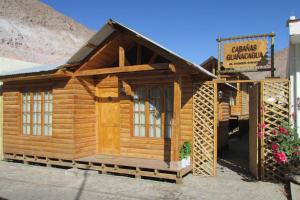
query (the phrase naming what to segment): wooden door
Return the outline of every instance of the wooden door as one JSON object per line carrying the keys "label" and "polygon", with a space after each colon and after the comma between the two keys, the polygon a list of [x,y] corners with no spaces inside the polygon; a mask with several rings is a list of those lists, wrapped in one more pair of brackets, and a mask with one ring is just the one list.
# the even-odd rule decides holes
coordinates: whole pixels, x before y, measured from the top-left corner
{"label": "wooden door", "polygon": [[260,167],[259,168],[260,163],[259,159],[259,146],[257,133],[258,131],[259,116],[260,100],[260,85],[261,84],[257,83],[250,89],[249,98],[249,169],[252,175],[253,175],[258,179],[259,175],[259,171]]}
{"label": "wooden door", "polygon": [[120,148],[120,112],[118,92],[118,88],[98,88],[99,105],[98,107],[99,123],[98,131],[99,137],[98,145],[99,153],[114,155],[119,154]]}

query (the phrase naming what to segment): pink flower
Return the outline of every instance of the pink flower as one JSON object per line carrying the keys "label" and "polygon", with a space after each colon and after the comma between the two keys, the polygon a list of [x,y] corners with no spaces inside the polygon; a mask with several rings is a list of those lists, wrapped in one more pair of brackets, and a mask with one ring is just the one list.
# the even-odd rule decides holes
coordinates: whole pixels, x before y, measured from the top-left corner
{"label": "pink flower", "polygon": [[279,128],[279,132],[282,133],[284,133],[286,131],[284,127],[280,126]]}
{"label": "pink flower", "polygon": [[272,142],[271,147],[273,151],[277,151],[279,147],[278,144],[274,143],[273,144]]}
{"label": "pink flower", "polygon": [[279,128],[279,132],[283,134],[288,135],[289,134],[288,130],[281,126]]}
{"label": "pink flower", "polygon": [[259,122],[257,126],[259,130],[260,129],[264,129],[266,127],[265,123],[260,124]]}
{"label": "pink flower", "polygon": [[287,162],[287,157],[285,153],[283,152],[276,152],[275,154],[274,152],[274,157],[275,159],[278,164],[283,164]]}
{"label": "pink flower", "polygon": [[275,130],[272,130],[272,134],[275,135],[279,134],[278,133],[277,130],[273,129]]}

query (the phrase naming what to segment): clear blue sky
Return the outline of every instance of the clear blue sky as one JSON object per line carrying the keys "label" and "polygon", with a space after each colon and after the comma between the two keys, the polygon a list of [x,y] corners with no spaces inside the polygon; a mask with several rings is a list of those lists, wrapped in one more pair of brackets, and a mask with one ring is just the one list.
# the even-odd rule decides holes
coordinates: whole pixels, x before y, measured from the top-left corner
{"label": "clear blue sky", "polygon": [[200,63],[210,56],[217,56],[217,45],[216,40],[217,36],[226,37],[239,35],[275,32],[276,36],[275,41],[275,49],[280,50],[288,46],[288,30],[285,24],[290,15],[293,14],[300,17],[300,0],[243,0],[245,1],[215,0],[174,0],[170,1],[164,0],[150,0],[146,1],[140,0],[108,0],[104,1],[94,0],[41,0],[45,3],[49,5],[58,11],[72,18],[82,24],[95,31],[99,29],[109,18],[111,18],[145,35],[155,41],[193,62]]}

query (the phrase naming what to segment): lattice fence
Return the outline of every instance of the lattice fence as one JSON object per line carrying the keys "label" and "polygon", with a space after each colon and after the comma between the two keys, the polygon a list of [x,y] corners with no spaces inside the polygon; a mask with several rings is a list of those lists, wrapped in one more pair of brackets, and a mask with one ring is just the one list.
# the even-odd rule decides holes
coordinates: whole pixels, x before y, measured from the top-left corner
{"label": "lattice fence", "polygon": [[261,121],[265,123],[266,127],[265,127],[261,143],[262,150],[261,148],[262,156],[261,154],[262,164],[262,180],[273,180],[277,181],[283,178],[283,171],[281,167],[276,163],[273,157],[273,153],[271,148],[272,138],[275,134],[272,134],[272,130],[279,125],[281,120],[289,121],[289,80],[267,80],[262,82],[262,98],[261,117]]}
{"label": "lattice fence", "polygon": [[216,145],[217,136],[216,131],[217,104],[217,87],[216,83],[200,83],[194,85],[193,104],[193,174],[196,175],[214,176],[216,172],[216,159],[217,154]]}

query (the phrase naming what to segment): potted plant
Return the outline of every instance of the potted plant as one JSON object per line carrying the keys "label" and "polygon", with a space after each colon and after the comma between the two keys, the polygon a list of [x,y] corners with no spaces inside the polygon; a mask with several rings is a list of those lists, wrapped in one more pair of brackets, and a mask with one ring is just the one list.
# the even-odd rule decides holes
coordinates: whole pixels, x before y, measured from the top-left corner
{"label": "potted plant", "polygon": [[184,147],[182,146],[179,153],[180,163],[181,168],[185,168],[186,167],[186,163],[185,154]]}
{"label": "potted plant", "polygon": [[186,166],[187,164],[187,166],[191,164],[190,153],[191,155],[191,143],[189,141],[185,141],[183,145],[185,150]]}
{"label": "potted plant", "polygon": [[185,141],[182,146],[180,150],[179,155],[180,159],[181,167],[184,168],[189,165],[191,164],[190,157],[191,149],[191,145],[189,141]]}

